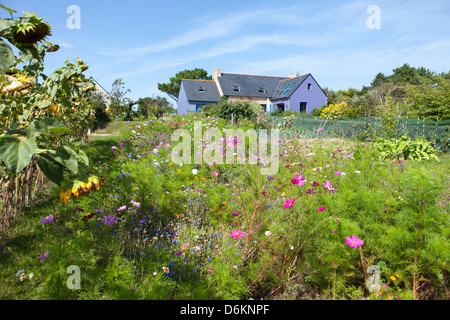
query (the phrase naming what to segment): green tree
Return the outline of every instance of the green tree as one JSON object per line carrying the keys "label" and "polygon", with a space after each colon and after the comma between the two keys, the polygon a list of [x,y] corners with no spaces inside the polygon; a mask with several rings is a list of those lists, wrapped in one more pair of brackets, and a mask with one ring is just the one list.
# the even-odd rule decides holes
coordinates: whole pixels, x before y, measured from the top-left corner
{"label": "green tree", "polygon": [[108,111],[112,117],[112,118],[117,120],[118,116],[125,114],[129,111],[130,107],[131,99],[125,96],[132,91],[129,89],[125,89],[125,84],[121,78],[114,80],[112,85],[112,89],[110,93],[112,98]]}
{"label": "green tree", "polygon": [[208,75],[206,70],[198,68],[191,70],[186,70],[178,72],[175,77],[171,77],[169,83],[158,83],[158,89],[163,92],[169,95],[169,96],[177,102],[182,79],[187,79],[210,80],[212,80],[212,77]]}
{"label": "green tree", "polygon": [[138,107],[138,114],[144,117],[148,117],[153,116],[160,117],[172,108],[172,106],[166,98],[158,96],[155,98],[146,97],[148,98],[142,98],[137,101]]}
{"label": "green tree", "polygon": [[450,119],[450,77],[443,75],[433,75],[432,79],[426,78],[421,78],[421,83],[416,86],[410,86],[406,87],[406,91],[409,97],[408,105],[411,113],[415,116],[421,119],[438,121]]}

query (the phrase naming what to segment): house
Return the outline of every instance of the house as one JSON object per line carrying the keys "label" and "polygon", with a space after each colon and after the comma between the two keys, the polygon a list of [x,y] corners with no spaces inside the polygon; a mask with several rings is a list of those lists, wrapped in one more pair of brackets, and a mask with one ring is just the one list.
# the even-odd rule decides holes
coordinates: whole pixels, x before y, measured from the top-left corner
{"label": "house", "polygon": [[287,77],[239,74],[231,73],[222,73],[220,68],[214,71],[214,80],[182,80],[178,100],[177,108],[179,114],[184,114],[197,111],[205,104],[217,104],[221,96],[227,96],[230,101],[244,101],[256,102],[260,104],[265,112],[272,112],[276,110],[284,111],[289,110],[296,112],[301,112],[310,113],[313,109],[321,107],[327,103],[327,96],[319,85],[315,80],[310,73],[299,76],[293,73]]}
{"label": "house", "polygon": [[110,105],[112,98],[111,94],[107,91],[92,77],[90,77],[90,81],[91,79],[95,86],[95,90],[94,94],[99,96],[100,97],[100,101],[107,107]]}
{"label": "house", "polygon": [[273,110],[283,111],[290,110],[303,113],[311,113],[313,109],[322,107],[327,104],[327,96],[319,85],[310,73],[303,75],[294,77],[280,81],[271,100]]}
{"label": "house", "polygon": [[180,90],[178,98],[177,109],[178,114],[182,114],[184,115],[188,112],[192,112],[199,111],[201,107],[207,104],[216,104],[220,98],[219,92],[215,83],[213,80],[182,80],[180,87]]}

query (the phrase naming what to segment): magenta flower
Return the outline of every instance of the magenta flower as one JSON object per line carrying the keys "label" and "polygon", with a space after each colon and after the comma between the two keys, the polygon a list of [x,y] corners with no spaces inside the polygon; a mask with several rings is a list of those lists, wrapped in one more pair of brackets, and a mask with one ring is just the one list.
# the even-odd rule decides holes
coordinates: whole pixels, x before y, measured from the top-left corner
{"label": "magenta flower", "polygon": [[290,198],[292,199],[287,199],[285,205],[284,203],[284,208],[288,208],[292,206],[295,203],[296,199],[294,198]]}
{"label": "magenta flower", "polygon": [[237,216],[242,216],[238,213],[233,211],[231,213]]}
{"label": "magenta flower", "polygon": [[40,255],[40,260],[44,260],[48,258],[49,256],[49,252],[48,251],[44,253],[45,254]]}
{"label": "magenta flower", "polygon": [[305,182],[304,177],[303,175],[296,174],[295,178],[290,181],[294,184],[300,185],[298,186],[303,186]]}
{"label": "magenta flower", "polygon": [[233,238],[238,239],[243,237],[244,233],[240,230],[239,229],[237,230],[232,230],[232,232],[230,233],[232,237]]}
{"label": "magenta flower", "polygon": [[356,235],[353,235],[352,238],[348,237],[346,239],[346,245],[347,243],[350,247],[357,248],[359,246],[364,244],[364,242],[360,239],[358,239]]}
{"label": "magenta flower", "polygon": [[323,188],[328,189],[332,195],[333,190],[334,191],[338,189],[333,188],[329,181],[327,179],[325,184],[324,182],[323,184]]}
{"label": "magenta flower", "polygon": [[118,211],[122,211],[126,209],[128,207],[125,205],[120,207],[116,210]]}
{"label": "magenta flower", "polygon": [[339,171],[335,172],[335,174],[336,176],[341,175],[342,175],[342,171]]}
{"label": "magenta flower", "polygon": [[319,127],[317,130],[317,134],[321,134],[320,133],[322,130],[323,129]]}
{"label": "magenta flower", "polygon": [[43,217],[40,224],[53,223],[54,217],[53,215],[50,215],[46,217]]}
{"label": "magenta flower", "polygon": [[117,147],[116,146],[112,146],[111,149],[111,150],[115,150]]}
{"label": "magenta flower", "polygon": [[326,209],[326,207],[318,207],[317,212],[325,211]]}
{"label": "magenta flower", "polygon": [[217,172],[213,172],[212,175],[217,176],[218,176],[218,173]]}

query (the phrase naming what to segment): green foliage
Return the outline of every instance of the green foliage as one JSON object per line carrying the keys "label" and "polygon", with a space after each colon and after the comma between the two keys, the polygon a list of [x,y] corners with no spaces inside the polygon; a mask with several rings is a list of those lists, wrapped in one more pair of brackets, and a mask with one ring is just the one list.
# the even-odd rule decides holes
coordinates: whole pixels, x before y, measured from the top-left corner
{"label": "green foliage", "polygon": [[168,102],[166,98],[162,98],[158,96],[155,98],[142,98],[137,101],[138,107],[138,115],[146,118],[151,117],[155,117],[159,118],[166,114],[171,108],[172,110],[172,105]]}
{"label": "green foliage", "polygon": [[450,79],[445,77],[444,75],[434,75],[428,78],[420,78],[421,82],[416,86],[409,86],[406,88],[410,101],[408,104],[409,109],[412,115],[420,119],[429,120],[450,120]]}
{"label": "green foliage", "polygon": [[380,159],[395,159],[400,160],[401,156],[405,160],[411,160],[418,161],[426,159],[427,160],[433,159],[434,160],[439,161],[439,160],[435,153],[435,150],[429,142],[420,138],[419,138],[414,141],[410,139],[407,135],[403,135],[397,139],[386,140],[382,138],[377,138],[373,145],[376,150],[379,151],[379,155]]}
{"label": "green foliage", "polygon": [[[107,112],[111,117],[117,121],[124,120],[123,118],[131,112],[131,108],[134,103],[126,96],[130,91],[130,89],[125,89],[125,84],[121,78],[114,80],[112,85],[112,89],[110,93],[112,98],[111,103],[107,108]],[[123,119],[119,119],[120,116]]]}
{"label": "green foliage", "polygon": [[158,89],[163,92],[164,92],[177,102],[178,98],[181,82],[184,79],[212,80],[212,77],[208,75],[206,70],[199,68],[194,69],[181,71],[176,74],[175,77],[171,77],[169,83],[158,83]]}

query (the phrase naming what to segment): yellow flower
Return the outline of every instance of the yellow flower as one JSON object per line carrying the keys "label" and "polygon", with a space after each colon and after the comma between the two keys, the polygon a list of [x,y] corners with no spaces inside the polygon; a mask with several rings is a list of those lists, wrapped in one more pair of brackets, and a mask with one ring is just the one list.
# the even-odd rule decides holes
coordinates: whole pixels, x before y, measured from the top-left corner
{"label": "yellow flower", "polygon": [[178,169],[178,173],[181,174],[181,169]]}
{"label": "yellow flower", "polygon": [[169,166],[173,166],[174,164],[173,163],[169,163]]}
{"label": "yellow flower", "polygon": [[389,277],[391,278],[390,279],[393,281],[397,280],[396,279],[394,275],[393,275]]}
{"label": "yellow flower", "polygon": [[223,205],[226,205],[228,203],[225,201],[224,200]]}
{"label": "yellow flower", "polygon": [[195,180],[198,180],[199,179],[198,176],[195,176]]}
{"label": "yellow flower", "polygon": [[203,178],[201,179],[204,181],[207,179]]}

